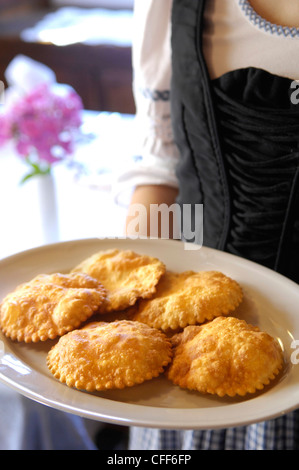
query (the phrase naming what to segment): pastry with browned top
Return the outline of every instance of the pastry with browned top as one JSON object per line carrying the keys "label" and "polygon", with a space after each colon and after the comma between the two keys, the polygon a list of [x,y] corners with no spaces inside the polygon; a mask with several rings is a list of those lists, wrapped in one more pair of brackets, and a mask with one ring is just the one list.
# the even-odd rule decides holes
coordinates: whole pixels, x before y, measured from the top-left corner
{"label": "pastry with browned top", "polygon": [[83,273],[77,273],[67,274],[55,273],[53,274],[42,274],[27,282],[20,285],[3,299],[0,308],[0,327],[4,334],[13,340],[28,342],[35,342],[53,339],[79,327],[84,321],[91,317],[103,302],[106,296],[106,292],[101,283],[97,280]]}
{"label": "pastry with browned top", "polygon": [[173,360],[166,373],[167,377],[174,383],[185,389],[194,390],[204,393],[215,394],[221,397],[227,395],[231,397],[237,395],[243,396],[261,390],[275,378],[283,366],[283,353],[278,341],[267,333],[262,331],[257,327],[235,317],[219,317],[203,325],[190,326],[186,327],[183,332],[176,335],[172,338],[173,346]]}
{"label": "pastry with browned top", "polygon": [[179,273],[167,271],[157,286],[157,290],[151,299],[142,301],[139,303],[137,312],[134,319],[163,330],[183,328],[188,325],[199,323],[209,320],[221,315],[226,315],[234,311],[241,302],[243,298],[243,293],[239,284],[234,280],[222,273],[217,271],[187,271]]}
{"label": "pastry with browned top", "polygon": [[100,308],[100,312],[106,313],[112,311],[125,309],[130,306],[134,305],[137,300],[141,298],[149,298],[155,293],[157,284],[165,271],[165,265],[159,259],[146,255],[136,253],[130,250],[119,250],[116,249],[97,252],[80,263],[71,271],[76,272],[84,272],[97,279],[103,284],[107,291],[107,298]]}
{"label": "pastry with browned top", "polygon": [[66,385],[91,392],[96,390],[121,389],[139,384],[161,374],[171,359],[172,355],[170,340],[160,331],[141,323],[123,320],[108,323],[104,322],[93,322],[85,327],[71,332],[61,337],[56,345],[49,351],[47,359],[48,367],[54,376]]}

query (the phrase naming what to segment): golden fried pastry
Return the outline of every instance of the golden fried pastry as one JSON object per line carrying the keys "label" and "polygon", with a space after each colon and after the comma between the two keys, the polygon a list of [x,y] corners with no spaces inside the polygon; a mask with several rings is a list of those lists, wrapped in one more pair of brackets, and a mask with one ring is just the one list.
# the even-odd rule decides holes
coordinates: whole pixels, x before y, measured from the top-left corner
{"label": "golden fried pastry", "polygon": [[242,300],[243,296],[242,290],[238,283],[221,273],[216,271],[203,271],[199,272],[187,271],[179,273],[167,271],[162,278],[152,299],[140,302],[137,314],[134,316],[134,320],[140,321],[146,323],[151,326],[165,330],[170,329],[175,330],[191,324],[201,323],[207,320],[210,320],[217,316],[229,314],[239,305]]}
{"label": "golden fried pastry", "polygon": [[34,342],[52,339],[78,327],[94,313],[105,299],[106,294],[105,290],[100,282],[83,273],[63,274],[55,273],[48,275],[44,274],[18,286],[14,291],[6,296],[2,302],[0,310],[0,327],[6,336],[14,340],[29,342]]}
{"label": "golden fried pastry", "polygon": [[159,259],[145,255],[141,255],[129,250],[118,250],[116,249],[98,252],[82,262],[72,270],[75,272],[84,272],[97,279],[103,284],[107,291],[107,298],[99,310],[103,313],[115,310],[122,310],[134,304],[138,298],[148,298],[152,296],[156,290],[156,286],[165,271],[165,266]]}
{"label": "golden fried pastry", "polygon": [[225,395],[232,396],[238,395],[243,396],[248,393],[253,393],[264,388],[279,372],[283,364],[283,354],[278,341],[258,328],[248,324],[243,320],[232,317],[219,317],[205,324],[186,327],[183,332],[176,335],[172,338],[174,355],[173,360],[166,374],[171,381],[183,388],[211,394],[216,394],[221,397]]}
{"label": "golden fried pastry", "polygon": [[104,322],[93,322],[83,328],[71,332],[60,338],[58,342],[49,352],[47,358],[48,367],[55,377],[70,387],[88,391],[115,389],[134,386],[159,375],[170,361],[172,355],[170,342],[163,333],[144,324],[125,320],[108,323]]}

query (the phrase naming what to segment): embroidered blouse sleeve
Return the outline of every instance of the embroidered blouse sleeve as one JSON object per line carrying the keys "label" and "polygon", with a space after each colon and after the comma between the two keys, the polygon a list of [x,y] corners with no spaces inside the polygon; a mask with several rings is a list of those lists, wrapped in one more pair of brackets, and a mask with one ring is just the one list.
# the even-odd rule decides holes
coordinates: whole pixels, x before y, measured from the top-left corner
{"label": "embroidered blouse sleeve", "polygon": [[145,184],[164,184],[177,188],[177,179],[175,173],[175,168],[178,158],[178,151],[173,139],[170,111],[171,50],[170,41],[171,27],[170,20],[172,0],[135,0],[134,15],[134,30],[132,59],[133,63],[133,89],[136,106],[136,136],[140,143],[140,159],[118,177],[118,183],[119,189],[130,186],[134,187]]}

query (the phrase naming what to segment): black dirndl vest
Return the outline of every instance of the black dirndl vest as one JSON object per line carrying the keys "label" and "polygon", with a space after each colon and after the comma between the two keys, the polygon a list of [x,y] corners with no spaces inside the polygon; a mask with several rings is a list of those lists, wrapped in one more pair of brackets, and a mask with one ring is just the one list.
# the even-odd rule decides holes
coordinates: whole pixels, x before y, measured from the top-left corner
{"label": "black dirndl vest", "polygon": [[285,275],[297,282],[299,281],[299,105],[292,104],[291,95],[291,80],[252,67],[232,71],[212,81],[209,77],[202,50],[202,40],[204,0],[174,0],[172,15],[172,67],[171,102],[174,137],[180,152],[180,161],[177,168],[179,183],[178,204],[203,204],[203,245],[232,253],[264,265]]}

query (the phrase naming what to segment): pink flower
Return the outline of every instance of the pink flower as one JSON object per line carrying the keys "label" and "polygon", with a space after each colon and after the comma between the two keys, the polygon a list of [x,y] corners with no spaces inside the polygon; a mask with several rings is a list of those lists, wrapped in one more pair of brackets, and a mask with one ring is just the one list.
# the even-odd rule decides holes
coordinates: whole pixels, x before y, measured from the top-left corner
{"label": "pink flower", "polygon": [[0,115],[0,145],[2,145],[12,138],[12,132],[11,123],[9,117],[4,115]]}
{"label": "pink flower", "polygon": [[0,116],[0,145],[4,144],[7,140],[12,139],[14,140],[17,152],[23,157],[27,157],[34,153],[38,160],[51,165],[55,162],[64,158],[73,151],[74,136],[75,132],[81,125],[81,112],[83,108],[81,99],[73,89],[72,89],[62,96],[51,90],[48,85],[43,84],[33,90],[13,105],[6,114]]}

